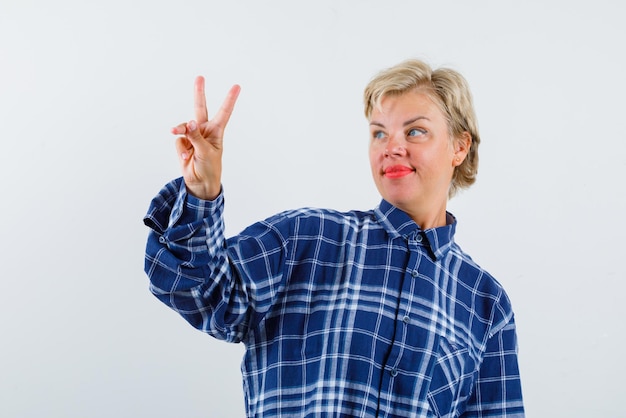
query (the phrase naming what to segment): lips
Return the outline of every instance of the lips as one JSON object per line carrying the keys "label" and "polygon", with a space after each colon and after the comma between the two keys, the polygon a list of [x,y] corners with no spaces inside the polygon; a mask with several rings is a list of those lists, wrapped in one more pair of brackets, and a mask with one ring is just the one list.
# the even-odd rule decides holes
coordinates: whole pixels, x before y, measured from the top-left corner
{"label": "lips", "polygon": [[389,178],[400,178],[412,173],[413,173],[413,169],[409,167],[401,165],[394,165],[396,166],[387,167],[384,171],[384,175]]}

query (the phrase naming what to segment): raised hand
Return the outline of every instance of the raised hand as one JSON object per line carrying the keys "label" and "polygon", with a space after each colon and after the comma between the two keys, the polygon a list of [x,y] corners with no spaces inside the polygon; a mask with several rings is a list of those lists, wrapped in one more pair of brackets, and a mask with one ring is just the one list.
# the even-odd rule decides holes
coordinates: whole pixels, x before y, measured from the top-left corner
{"label": "raised hand", "polygon": [[207,110],[203,76],[198,76],[195,81],[194,90],[194,97],[195,119],[186,123],[182,123],[172,129],[173,134],[180,135],[176,141],[176,147],[182,170],[183,177],[188,191],[196,197],[207,200],[211,200],[217,197],[220,191],[221,185],[223,141],[224,130],[230,118],[241,88],[237,84],[231,88],[222,105],[213,118],[209,120]]}

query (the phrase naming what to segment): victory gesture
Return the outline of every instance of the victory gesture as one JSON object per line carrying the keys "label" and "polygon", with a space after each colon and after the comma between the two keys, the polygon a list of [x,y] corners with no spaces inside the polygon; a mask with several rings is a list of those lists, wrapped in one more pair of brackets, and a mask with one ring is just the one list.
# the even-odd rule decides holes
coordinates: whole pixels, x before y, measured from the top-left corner
{"label": "victory gesture", "polygon": [[194,96],[195,120],[180,124],[171,130],[173,134],[180,135],[176,141],[176,147],[185,183],[188,191],[193,195],[201,199],[212,200],[218,196],[221,186],[223,139],[224,130],[229,120],[241,88],[235,84],[230,90],[222,105],[214,117],[209,120],[207,111],[203,76],[198,76],[195,81]]}

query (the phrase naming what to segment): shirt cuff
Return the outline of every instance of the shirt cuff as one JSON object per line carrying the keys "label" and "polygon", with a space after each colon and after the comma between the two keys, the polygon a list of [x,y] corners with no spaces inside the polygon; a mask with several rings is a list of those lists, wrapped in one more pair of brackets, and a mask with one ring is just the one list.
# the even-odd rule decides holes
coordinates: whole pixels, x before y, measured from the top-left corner
{"label": "shirt cuff", "polygon": [[181,177],[172,181],[163,187],[157,196],[152,200],[148,210],[143,220],[145,225],[162,235],[166,231],[181,225],[196,223],[201,221],[206,218],[214,218],[220,214],[223,210],[224,199],[223,194],[223,188],[221,188],[219,195],[213,200],[206,200],[200,199],[188,193],[183,178]]}

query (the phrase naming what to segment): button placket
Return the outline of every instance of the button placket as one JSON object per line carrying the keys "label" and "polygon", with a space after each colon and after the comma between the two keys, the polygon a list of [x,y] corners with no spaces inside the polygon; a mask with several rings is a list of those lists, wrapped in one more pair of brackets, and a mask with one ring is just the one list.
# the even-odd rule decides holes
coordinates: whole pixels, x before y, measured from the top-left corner
{"label": "button placket", "polygon": [[[411,280],[405,280],[401,292],[400,298],[406,298],[408,293],[411,293],[411,289],[415,286],[414,281],[419,275],[417,267],[419,263],[420,252],[419,248],[424,238],[418,233],[414,233],[407,237],[408,250],[410,255],[405,272],[407,279],[410,275]],[[392,350],[393,355],[388,356],[388,366],[387,371],[392,379],[398,376],[400,369],[398,365],[402,362],[401,358],[404,354],[396,350]],[[409,314],[410,306],[410,298],[406,301],[409,305],[403,308],[404,312],[398,312],[396,317],[398,322],[398,326],[404,328],[401,335],[405,335],[408,327],[411,321]]]}

